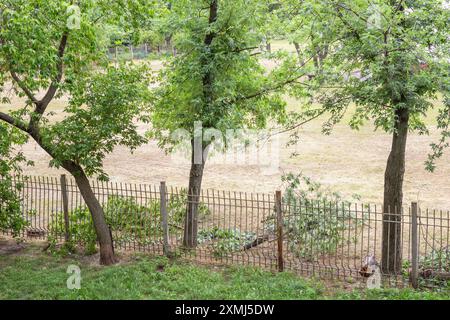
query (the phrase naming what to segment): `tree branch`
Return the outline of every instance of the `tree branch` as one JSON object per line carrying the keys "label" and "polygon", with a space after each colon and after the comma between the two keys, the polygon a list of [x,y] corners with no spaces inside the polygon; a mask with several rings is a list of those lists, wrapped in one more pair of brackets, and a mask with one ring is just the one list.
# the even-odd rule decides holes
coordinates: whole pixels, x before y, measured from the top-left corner
{"label": "tree branch", "polygon": [[20,120],[17,119],[12,117],[9,115],[2,112],[0,112],[0,120],[9,124],[25,132],[28,132],[28,128],[26,124]]}
{"label": "tree branch", "polygon": [[[249,95],[235,99],[225,104],[231,104],[242,101],[247,100],[249,100],[279,89],[287,85],[295,82],[302,77],[306,76],[306,72],[299,75],[299,76],[289,79],[271,87],[264,88],[259,91]],[[313,56],[312,56],[301,64],[301,65],[297,67],[295,71],[300,69],[302,68],[313,59]]]}
{"label": "tree branch", "polygon": [[41,115],[44,113],[49,103],[51,102],[55,95],[63,76],[63,65],[64,67],[63,58],[67,44],[68,34],[69,33],[65,32],[62,36],[58,50],[57,76],[55,80],[53,80],[47,92],[41,101],[38,102],[35,112]]}
{"label": "tree branch", "polygon": [[11,76],[12,78],[17,84],[29,99],[34,103],[38,103],[38,101],[32,92],[26,86],[23,82],[14,71],[10,71]]}

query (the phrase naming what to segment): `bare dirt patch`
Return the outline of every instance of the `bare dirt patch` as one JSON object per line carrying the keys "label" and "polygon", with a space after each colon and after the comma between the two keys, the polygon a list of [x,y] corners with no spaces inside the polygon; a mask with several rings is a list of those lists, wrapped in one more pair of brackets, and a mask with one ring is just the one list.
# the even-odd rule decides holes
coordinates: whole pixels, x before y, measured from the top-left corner
{"label": "bare dirt patch", "polygon": [[[271,174],[264,174],[260,167],[252,165],[207,164],[204,177],[204,188],[224,190],[272,193],[282,187],[281,175],[288,172],[300,172],[317,180],[334,190],[339,191],[346,195],[361,194],[363,202],[380,203],[382,199],[384,170],[390,147],[390,135],[378,132],[374,132],[368,127],[359,132],[353,131],[344,125],[338,125],[331,136],[323,136],[320,131],[320,121],[304,127],[301,132],[301,141],[297,146],[281,149],[279,171]],[[132,155],[126,148],[118,148],[105,159],[104,165],[113,182],[124,182],[148,184],[157,184],[161,181],[167,181],[167,185],[186,187],[188,183],[189,169],[189,162],[180,163],[159,149],[154,140],[148,144],[139,148]],[[428,173],[423,166],[429,151],[429,144],[437,139],[437,132],[433,132],[431,136],[410,135],[407,148],[407,162],[404,186],[405,202],[419,201],[423,207],[446,209],[450,208],[450,153],[446,153],[439,163],[435,173]],[[57,176],[64,171],[48,167],[50,157],[34,143],[30,142],[21,149],[26,156],[35,162],[35,166],[25,168],[25,173],[31,175],[44,175]],[[292,151],[298,153],[297,157],[291,158]]]}
{"label": "bare dirt patch", "polygon": [[[382,200],[384,171],[391,144],[391,135],[374,130],[373,126],[367,125],[359,131],[352,131],[345,122],[336,126],[332,135],[326,137],[320,132],[324,117],[306,125],[300,130],[300,142],[297,146],[283,147],[288,140],[288,133],[281,136],[281,146],[278,170],[267,174],[264,169],[257,165],[241,164],[207,163],[204,176],[204,188],[236,191],[273,193],[282,187],[281,176],[286,172],[302,173],[315,179],[334,191],[338,191],[348,196],[360,194],[363,202],[379,204]],[[439,161],[436,173],[426,172],[424,163],[430,150],[430,143],[438,140],[440,134],[431,120],[427,119],[431,132],[430,136],[410,135],[407,147],[407,159],[404,186],[405,204],[417,200],[423,208],[450,209],[450,151]],[[166,154],[157,145],[155,140],[138,149],[132,154],[125,148],[118,148],[104,160],[104,166],[112,181],[146,184],[157,184],[164,180],[171,186],[187,187],[190,166],[188,157],[181,162]],[[29,159],[35,162],[35,167],[25,168],[25,174],[41,176],[57,176],[64,171],[48,167],[50,158],[36,143],[30,142],[21,149]],[[49,111],[56,112],[50,120],[55,121],[60,120],[67,98],[62,98],[51,104]],[[0,111],[17,108],[24,101],[15,98],[10,105],[0,105]],[[281,48],[292,50],[284,41],[273,42],[274,50]],[[288,103],[291,110],[300,108],[300,102],[288,98]],[[156,70],[161,69],[161,63],[153,60],[152,67]],[[147,128],[141,125],[140,129],[143,133]],[[291,157],[294,152],[299,156]]]}
{"label": "bare dirt patch", "polygon": [[18,243],[14,240],[0,239],[0,256],[5,255],[15,254],[20,252],[26,248],[25,244]]}

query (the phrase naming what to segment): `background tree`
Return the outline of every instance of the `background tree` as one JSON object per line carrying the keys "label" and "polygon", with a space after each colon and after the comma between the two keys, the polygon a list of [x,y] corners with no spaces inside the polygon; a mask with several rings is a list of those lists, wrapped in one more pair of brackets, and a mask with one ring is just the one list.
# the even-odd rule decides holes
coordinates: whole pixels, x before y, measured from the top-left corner
{"label": "background tree", "polygon": [[[125,145],[133,149],[145,141],[136,131],[135,121],[141,118],[141,111],[145,108],[148,97],[148,79],[144,67],[122,66],[117,69],[111,67],[106,59],[106,48],[100,46],[98,40],[101,34],[103,17],[110,17],[119,11],[102,11],[110,8],[106,2],[101,6],[101,1],[83,1],[80,6],[81,16],[79,27],[71,28],[68,23],[68,2],[56,0],[21,0],[15,1],[1,0],[0,5],[0,69],[2,73],[0,87],[3,101],[11,103],[5,86],[11,86],[12,94],[24,98],[23,105],[15,107],[10,113],[0,112],[0,121],[21,131],[26,134],[52,157],[50,165],[64,168],[73,175],[91,215],[100,246],[100,263],[107,265],[115,261],[111,238],[102,208],[89,183],[88,176],[97,176],[101,179],[107,179],[107,175],[102,168],[102,160],[118,145]],[[69,101],[64,109],[64,120],[52,124],[48,119],[48,107],[53,100],[63,96],[68,96]],[[13,136],[8,136],[9,142],[13,143]]]}
{"label": "background tree", "polygon": [[[306,6],[318,8],[310,13],[320,12],[315,19],[324,19],[331,24],[322,31],[339,42],[331,47],[332,54],[328,59],[322,81],[327,82],[327,101],[338,121],[347,109],[351,100],[357,105],[350,123],[352,128],[357,129],[367,120],[373,119],[375,126],[392,134],[392,142],[391,151],[387,162],[384,180],[382,266],[383,271],[396,273],[401,271],[401,212],[403,204],[403,181],[405,169],[405,155],[408,131],[415,130],[422,134],[428,132],[423,119],[433,107],[433,101],[440,98],[440,93],[448,97],[449,66],[449,11],[444,9],[444,1],[424,0],[380,0],[376,1],[360,0],[352,1],[325,0],[305,2]],[[448,121],[448,98],[446,98],[439,122],[444,129]]]}
{"label": "background tree", "polygon": [[296,0],[279,0],[274,8],[274,12],[273,19],[268,26],[277,37],[282,37],[288,40],[294,46],[300,60],[305,56],[305,52],[308,52],[308,56],[313,56],[313,63],[315,68],[314,72],[320,72],[324,61],[328,53],[329,43],[333,40],[326,36],[330,33],[327,29],[331,23],[320,14],[320,6],[313,3]]}

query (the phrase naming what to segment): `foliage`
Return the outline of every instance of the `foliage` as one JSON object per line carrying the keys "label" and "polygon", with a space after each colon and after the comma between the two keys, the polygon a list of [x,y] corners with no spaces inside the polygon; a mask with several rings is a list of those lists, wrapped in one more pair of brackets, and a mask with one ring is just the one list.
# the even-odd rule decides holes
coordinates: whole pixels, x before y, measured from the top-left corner
{"label": "foliage", "polygon": [[75,209],[69,213],[69,227],[68,231],[70,236],[69,241],[65,242],[60,253],[57,247],[58,238],[65,236],[65,226],[64,213],[58,213],[52,216],[49,226],[48,240],[50,245],[49,248],[50,252],[63,254],[65,253],[74,252],[77,245],[84,246],[85,254],[90,255],[96,253],[97,237],[93,225],[92,218],[88,210],[85,208],[80,207]]}
{"label": "foliage", "polygon": [[14,237],[18,236],[28,224],[21,212],[20,193],[23,186],[14,179],[20,176],[21,171],[20,164],[31,164],[31,162],[27,162],[23,154],[15,150],[14,146],[24,144],[27,140],[25,136],[18,131],[9,126],[0,123],[0,231],[10,231]]}
{"label": "foliage", "polygon": [[[15,113],[6,114],[0,113],[1,119],[28,134],[52,157],[50,164],[57,167],[69,163],[83,168],[88,176],[96,175],[105,180],[107,175],[102,168],[103,158],[118,145],[127,146],[132,150],[146,140],[137,133],[136,121],[146,121],[147,106],[151,97],[148,85],[151,80],[145,64],[138,66],[122,64],[115,68],[109,66],[101,32],[107,22],[106,17],[120,14],[112,7],[108,7],[107,2],[90,0],[80,3],[81,18],[79,28],[68,28],[67,22],[70,17],[67,11],[68,2],[59,0],[42,1],[38,0],[26,1],[20,0],[13,3],[8,1],[0,3],[2,27],[0,31],[0,68],[2,72],[0,79],[0,98],[7,103],[11,102],[7,93],[3,91],[5,83],[12,83],[12,94],[26,99]],[[48,121],[48,116],[52,114],[46,110],[51,101],[64,95],[68,97],[67,105],[64,109],[64,119],[53,124]],[[39,91],[47,92],[42,99],[36,99]]]}
{"label": "foliage", "polygon": [[437,271],[450,272],[450,247],[446,246],[448,247],[437,249],[433,249],[426,257],[421,257],[421,261],[419,263],[420,267],[425,270],[426,269],[431,269]]}
{"label": "foliage", "polygon": [[[113,14],[116,19],[124,9],[147,1],[114,1],[122,10],[115,10],[116,6],[107,6],[110,1],[96,0],[87,0],[78,3],[79,14],[71,10],[72,3],[64,0],[8,0],[0,2],[0,100],[4,103],[11,103],[10,96],[22,98],[13,112],[0,112],[0,121],[22,131],[33,139],[50,157],[50,165],[67,170],[75,177],[80,188],[84,188],[83,195],[87,203],[97,202],[95,206],[90,206],[92,215],[97,217],[95,225],[102,247],[100,260],[101,264],[110,264],[114,262],[110,236],[106,233],[102,210],[93,210],[100,207],[87,181],[87,177],[96,175],[100,180],[108,180],[107,174],[103,169],[103,159],[117,146],[125,146],[133,150],[147,140],[137,132],[137,121],[146,121],[145,112],[150,99],[149,74],[145,65],[138,66],[121,64],[116,68],[109,66],[104,39],[101,33],[108,17]],[[52,100],[65,96],[69,100],[62,114],[63,120],[50,124],[48,108]]]}
{"label": "foliage", "polygon": [[[437,119],[437,127],[441,132],[441,136],[438,142],[431,143],[431,152],[428,156],[427,161],[425,162],[427,170],[434,172],[436,165],[436,161],[443,156],[445,149],[450,146],[449,140],[450,136],[450,93],[447,93],[445,97],[443,107],[439,111]],[[447,89],[443,92],[450,92],[450,83]]]}
{"label": "foliage", "polygon": [[[450,280],[437,279],[430,275],[427,275],[427,273],[432,272],[442,272],[446,273],[450,272],[450,251],[449,247],[446,247],[438,249],[432,249],[427,255],[419,257],[419,287],[431,287],[435,290],[440,291],[444,291],[449,290],[450,286]],[[411,268],[411,263],[408,259],[403,262],[402,274],[407,280],[410,276]]]}
{"label": "foliage", "polygon": [[[431,250],[426,256],[420,257],[419,266],[420,270],[430,270],[440,272],[450,272],[450,248],[448,245],[447,247],[436,249]],[[450,280],[441,280],[432,278],[425,280],[427,281],[421,279],[422,284],[430,284],[430,282],[432,286],[438,287],[445,290],[445,289],[450,290]]]}
{"label": "foliage", "polygon": [[213,249],[213,253],[216,257],[220,257],[233,252],[237,251],[241,251],[245,245],[252,243],[256,238],[256,234],[252,232],[243,232],[238,229],[222,229],[216,226],[212,228],[200,230],[198,234],[198,243],[201,244],[208,243]]}
{"label": "foliage", "polygon": [[351,202],[343,200],[341,195],[324,189],[320,184],[301,174],[295,175],[291,173],[282,177],[283,182],[287,184],[282,203],[288,207],[288,213],[284,218],[285,229],[288,230],[287,237],[288,245],[291,252],[299,257],[311,260],[317,259],[321,255],[334,252],[340,247],[357,240],[358,236],[357,232],[350,232],[356,227],[361,224],[363,220],[350,210]]}
{"label": "foliage", "polygon": [[[102,168],[102,162],[107,153],[112,152],[115,147],[119,145],[127,146],[132,150],[146,141],[137,131],[137,120],[146,121],[146,117],[141,115],[145,110],[145,105],[148,82],[148,78],[144,76],[146,68],[136,67],[130,67],[123,65],[118,69],[110,67],[100,73],[96,73],[86,82],[77,87],[72,93],[72,97],[65,111],[68,115],[65,119],[51,126],[46,127],[44,131],[44,144],[53,146],[53,153],[54,159],[50,162],[54,166],[59,167],[63,161],[70,159],[83,166],[89,176],[98,175],[100,179],[106,179],[107,175]],[[88,106],[87,110],[81,106]]]}
{"label": "foliage", "polygon": [[[160,74],[160,86],[156,93],[156,99],[149,136],[159,139],[160,145],[170,150],[181,142],[172,134],[182,130],[192,137],[195,122],[200,121],[205,129],[217,130],[215,145],[220,151],[227,147],[226,131],[234,129],[256,129],[265,128],[271,119],[281,123],[286,119],[285,105],[282,94],[289,85],[294,86],[296,81],[302,74],[302,70],[287,57],[280,54],[268,58],[278,66],[269,72],[260,62],[258,49],[263,37],[262,29],[267,19],[266,6],[259,1],[217,1],[218,11],[216,19],[209,17],[211,1],[207,5],[202,1],[183,0],[173,3],[171,12],[168,16],[174,31],[174,42],[179,52],[177,56],[169,60]],[[204,141],[204,145],[208,145],[212,141]]]}
{"label": "foliage", "polygon": [[[340,1],[332,0],[310,1],[302,1],[301,9],[308,10],[311,20],[334,22],[324,24],[316,23],[312,26],[325,42],[329,44],[329,53],[323,67],[324,72],[316,79],[327,89],[318,99],[325,109],[332,114],[331,120],[325,124],[324,131],[329,133],[333,125],[341,120],[351,102],[356,103],[356,110],[350,119],[350,126],[356,130],[369,120],[373,120],[376,127],[390,133],[394,133],[397,120],[396,111],[406,109],[409,114],[409,129],[427,135],[428,130],[423,120],[432,107],[431,101],[439,99],[439,92],[443,93],[444,101],[447,101],[449,85],[449,71],[450,66],[448,37],[450,10],[445,8],[443,0],[423,0],[402,2],[398,5],[395,1],[379,0],[375,1],[359,0]],[[448,107],[446,102],[440,115],[440,126],[444,132],[448,121]],[[438,146],[445,145],[444,141],[437,146],[437,156],[443,151]],[[434,158],[430,157],[428,167],[432,168]]]}
{"label": "foliage", "polygon": [[[162,235],[162,230],[160,208],[160,200],[149,201],[148,203],[140,204],[137,199],[130,197],[125,197],[113,195],[109,197],[104,207],[106,221],[113,234],[113,240],[118,246],[132,242],[143,246],[151,244],[159,240]],[[63,247],[72,252],[77,245],[84,247],[86,254],[91,254],[96,252],[96,244],[97,238],[94,231],[92,219],[88,210],[84,207],[78,207],[69,213],[69,227],[70,241]],[[173,195],[169,200],[167,204],[169,229],[172,234],[178,234],[182,228],[186,211],[187,193],[183,190],[177,195]],[[56,248],[57,240],[65,236],[65,230],[64,213],[60,212],[53,216],[52,221],[49,226],[49,240],[51,244],[51,249]],[[209,208],[204,203],[200,203],[199,208],[200,218],[210,214]]]}

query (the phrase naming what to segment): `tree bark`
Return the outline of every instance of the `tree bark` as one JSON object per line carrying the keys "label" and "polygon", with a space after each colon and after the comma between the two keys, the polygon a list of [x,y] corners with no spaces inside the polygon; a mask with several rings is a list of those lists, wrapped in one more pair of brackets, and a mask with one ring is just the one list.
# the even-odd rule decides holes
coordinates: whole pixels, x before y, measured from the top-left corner
{"label": "tree bark", "polygon": [[184,237],[183,244],[186,248],[194,248],[197,246],[198,230],[198,209],[199,205],[201,188],[204,169],[206,162],[206,156],[205,152],[206,148],[202,148],[202,155],[204,155],[203,159],[201,164],[195,163],[194,158],[196,157],[194,156],[195,150],[194,143],[192,140],[192,153],[190,174],[189,178],[187,211],[185,219]]}
{"label": "tree bark", "polygon": [[111,233],[106,221],[103,209],[94,193],[87,177],[82,168],[72,164],[65,164],[64,168],[70,172],[74,176],[76,183],[85,202],[91,214],[93,220],[94,228],[96,232],[100,248],[100,265],[111,265],[117,262],[114,253],[112,237]]}
{"label": "tree bark", "polygon": [[402,227],[401,223],[402,219],[403,184],[405,169],[405,161],[406,147],[409,123],[409,110],[405,108],[396,109],[395,130],[393,135],[391,151],[387,163],[385,174],[383,216],[382,239],[382,261],[381,265],[383,273],[392,273],[396,274],[401,272],[402,262],[402,245],[401,241]]}

